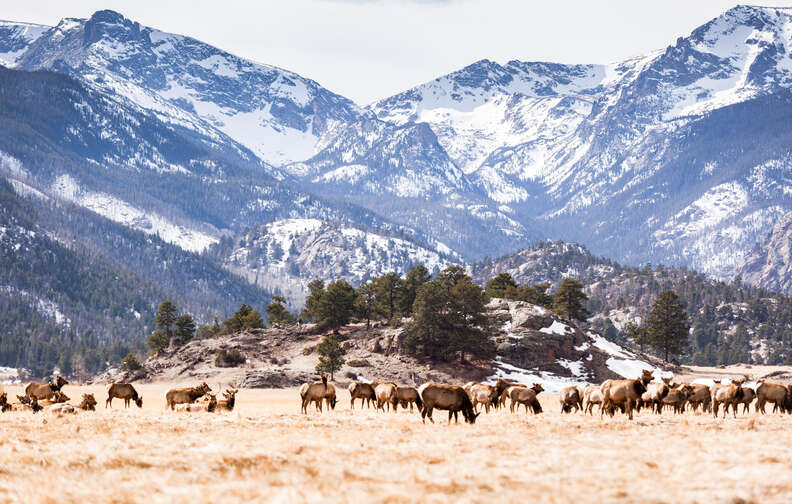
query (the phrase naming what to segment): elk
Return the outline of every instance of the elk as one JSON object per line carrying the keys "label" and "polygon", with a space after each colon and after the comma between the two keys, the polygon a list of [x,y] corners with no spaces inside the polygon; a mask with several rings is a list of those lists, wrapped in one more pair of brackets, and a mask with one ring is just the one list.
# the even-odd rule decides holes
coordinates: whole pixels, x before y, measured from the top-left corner
{"label": "elk", "polygon": [[[738,408],[740,404],[744,404],[743,412],[747,414],[750,410],[749,406],[752,401],[756,398],[756,392],[749,387],[743,387],[742,390],[743,393],[741,398],[735,401],[732,405],[734,408]],[[726,409],[726,406],[723,408]]]}
{"label": "elk", "polygon": [[660,414],[661,412],[662,406],[664,398],[668,395],[671,386],[669,386],[671,378],[662,378],[662,382],[651,382],[646,385],[646,391],[642,394],[641,399],[644,405],[651,405],[653,413]]}
{"label": "elk", "polygon": [[325,402],[328,408],[329,409],[334,410],[336,403],[336,393],[334,385],[328,382],[324,398]]}
{"label": "elk", "polygon": [[7,398],[7,393],[3,391],[0,395],[0,412],[4,413],[5,412],[11,410],[12,408],[11,404],[8,403]]}
{"label": "elk", "polygon": [[711,394],[710,389],[707,385],[699,384],[690,384],[690,394],[687,401],[695,412],[700,404],[703,412],[707,412],[711,404]]}
{"label": "elk", "polygon": [[744,380],[734,380],[731,384],[727,385],[716,382],[716,386],[712,387],[711,394],[712,408],[714,416],[717,418],[718,408],[720,404],[724,404],[723,413],[723,418],[725,418],[729,404],[733,406],[733,415],[736,419],[737,409],[735,404],[742,399],[744,392],[742,388],[742,384]]}
{"label": "elk", "polygon": [[[408,386],[396,387],[396,394],[397,402],[401,403],[402,407],[406,409],[408,404],[411,412],[413,411],[413,404],[414,402],[420,412],[424,406],[420,395],[415,387]],[[394,409],[397,407],[394,403]]]}
{"label": "elk", "polygon": [[782,412],[787,411],[786,404],[790,395],[788,388],[780,384],[759,380],[759,384],[756,389],[756,395],[757,401],[755,407],[756,411],[765,414],[765,405],[768,401],[774,404],[773,412],[776,412],[780,408]]}
{"label": "elk", "polygon": [[25,389],[25,395],[29,397],[34,397],[38,400],[48,400],[53,398],[56,392],[59,392],[63,386],[70,383],[58,374],[54,381],[49,383],[40,383],[32,382],[27,385]]}
{"label": "elk", "polygon": [[327,376],[323,374],[321,377],[321,381],[305,383],[301,386],[299,391],[302,401],[301,412],[307,415],[307,407],[312,402],[316,403],[316,407],[321,413],[322,409],[322,400],[324,399],[327,392]]}
{"label": "elk", "polygon": [[351,398],[351,409],[354,409],[354,403],[355,399],[361,399],[361,409],[364,403],[370,408],[370,404],[372,401],[376,401],[376,397],[374,387],[370,384],[356,381],[351,383],[348,388]]}
{"label": "elk", "polygon": [[682,384],[669,390],[666,396],[662,401],[662,405],[667,405],[673,407],[675,413],[683,413],[685,404],[689,396],[693,390],[691,386],[686,384]]}
{"label": "elk", "polygon": [[601,419],[606,408],[611,415],[615,405],[624,406],[630,420],[633,420],[633,409],[636,402],[646,391],[646,385],[652,380],[652,373],[646,370],[644,370],[641,378],[632,380],[606,380],[600,387],[602,395],[602,403],[600,409]]}
{"label": "elk", "polygon": [[176,404],[189,404],[193,403],[202,396],[211,392],[210,388],[204,381],[202,384],[196,387],[170,389],[166,394],[167,407],[174,411]]}
{"label": "elk", "polygon": [[475,384],[467,391],[470,397],[475,411],[480,403],[483,405],[487,413],[489,413],[490,407],[496,407],[498,403],[498,395],[497,388],[494,386],[483,384]]}
{"label": "elk", "polygon": [[513,386],[518,386],[518,384],[499,378],[496,383],[495,387],[496,391],[496,402],[500,407],[504,407],[506,400],[508,397],[507,389]]}
{"label": "elk", "polygon": [[83,394],[81,404],[80,402],[79,408],[85,411],[95,411],[97,402],[93,394]]}
{"label": "elk", "polygon": [[397,403],[397,387],[395,383],[389,382],[377,382],[374,388],[377,402],[377,409],[385,411],[384,405],[388,404],[388,409],[389,411],[392,404],[393,406],[393,411],[396,411]]}
{"label": "elk", "polygon": [[238,392],[238,389],[228,389],[223,392],[224,399],[217,401],[217,407],[216,411],[233,411],[235,404],[235,396]]}
{"label": "elk", "polygon": [[515,413],[515,405],[518,411],[520,403],[525,406],[526,414],[528,413],[529,406],[534,414],[541,413],[543,410],[537,398],[537,395],[544,390],[541,384],[535,384],[531,387],[511,387],[508,392],[511,399],[510,410]]}
{"label": "elk", "polygon": [[583,397],[584,397],[585,406],[584,413],[587,412],[591,415],[593,415],[593,408],[594,404],[602,405],[602,396],[600,386],[592,385],[585,388]]}
{"label": "elk", "polygon": [[418,390],[424,405],[421,410],[422,422],[424,423],[427,416],[433,424],[432,413],[434,409],[446,410],[449,412],[448,423],[449,425],[453,415],[456,424],[458,421],[458,413],[460,410],[466,423],[474,424],[478,415],[473,410],[473,406],[469,396],[462,386],[450,385],[443,385],[432,383],[428,383],[421,386]]}
{"label": "elk", "polygon": [[583,408],[580,390],[575,386],[570,386],[565,388],[560,392],[559,399],[561,406],[561,413],[571,413],[572,407],[574,407],[576,412],[583,409]]}
{"label": "elk", "polygon": [[142,398],[131,384],[127,383],[113,383],[108,390],[108,397],[106,401],[106,407],[112,407],[112,399],[117,398],[124,400],[125,408],[129,408],[130,401],[134,401],[139,408],[142,408]]}
{"label": "elk", "polygon": [[207,402],[195,403],[180,403],[177,405],[175,410],[178,412],[200,412],[198,411],[212,412],[216,411],[217,405],[216,394],[206,393],[209,399]]}
{"label": "elk", "polygon": [[22,407],[26,409],[31,409],[35,413],[42,410],[44,408],[38,404],[38,401],[36,397],[24,396],[17,395],[17,399],[18,399]]}

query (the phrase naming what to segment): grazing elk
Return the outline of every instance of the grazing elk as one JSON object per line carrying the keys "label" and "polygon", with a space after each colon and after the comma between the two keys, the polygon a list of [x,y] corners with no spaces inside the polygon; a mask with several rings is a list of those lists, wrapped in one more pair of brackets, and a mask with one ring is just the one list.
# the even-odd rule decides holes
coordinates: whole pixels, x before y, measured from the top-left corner
{"label": "grazing elk", "polygon": [[36,397],[24,396],[17,395],[17,399],[18,399],[23,409],[31,409],[33,413],[37,413],[37,412],[42,410],[44,408],[38,403],[38,399]]}
{"label": "grazing elk", "polygon": [[78,407],[85,411],[95,411],[97,403],[96,398],[95,400],[94,394],[83,394],[81,403]]}
{"label": "grazing elk", "polygon": [[652,380],[652,373],[646,370],[644,370],[641,378],[630,380],[606,380],[600,387],[602,395],[602,403],[600,407],[601,419],[606,409],[612,416],[614,407],[623,405],[627,414],[629,419],[633,420],[633,409],[637,401],[646,391],[646,385]]}
{"label": "grazing elk", "polygon": [[388,404],[388,411],[393,405],[393,411],[396,411],[397,403],[397,387],[395,383],[389,382],[377,382],[374,387],[377,404],[377,409],[385,411],[384,405]]}
{"label": "grazing elk", "polygon": [[27,385],[25,389],[25,395],[29,397],[34,397],[38,400],[49,400],[53,398],[57,392],[60,392],[63,386],[70,383],[58,374],[54,381],[47,383],[40,383],[32,382]]}
{"label": "grazing elk", "polygon": [[238,389],[228,389],[223,392],[224,399],[217,401],[217,407],[216,411],[233,411],[235,404],[235,396],[238,392]]}
{"label": "grazing elk", "polygon": [[561,390],[559,397],[562,413],[571,413],[574,406],[576,412],[583,409],[581,393],[578,387],[574,386],[570,386]]}
{"label": "grazing elk", "polygon": [[167,407],[174,411],[176,404],[189,404],[193,403],[202,396],[211,392],[210,388],[204,381],[202,384],[196,387],[170,389],[166,394]]}
{"label": "grazing elk", "polygon": [[683,384],[675,387],[670,388],[666,396],[662,401],[662,405],[672,407],[675,413],[679,414],[684,413],[684,410],[686,402],[693,389],[689,384]]}
{"label": "grazing elk", "polygon": [[[744,404],[743,412],[747,414],[750,410],[749,406],[752,401],[756,398],[756,393],[753,388],[747,387],[742,387],[742,391],[743,393],[741,398],[735,401],[732,405],[734,408],[738,408],[740,404]],[[724,405],[724,409],[728,408]]]}
{"label": "grazing elk", "polygon": [[711,392],[709,386],[702,384],[690,384],[690,394],[688,398],[688,404],[690,404],[693,411],[695,412],[700,405],[704,413],[709,411],[711,404]]}
{"label": "grazing elk", "polygon": [[744,380],[734,380],[731,384],[727,385],[716,382],[716,386],[711,389],[711,398],[713,414],[717,419],[719,405],[723,404],[723,418],[725,418],[729,404],[733,406],[733,415],[736,419],[737,410],[736,403],[742,399],[744,392],[742,388],[742,384]]}
{"label": "grazing elk", "polygon": [[448,422],[449,424],[453,415],[456,424],[458,422],[458,412],[461,411],[465,422],[474,424],[478,415],[473,410],[473,406],[469,396],[462,386],[450,385],[443,385],[432,383],[428,383],[421,386],[418,390],[424,405],[421,410],[422,422],[424,423],[427,416],[433,424],[432,413],[434,409],[447,410],[449,413]]}
{"label": "grazing elk", "polygon": [[317,382],[304,383],[300,388],[299,392],[302,400],[301,412],[307,415],[307,408],[310,403],[314,402],[317,408],[321,413],[322,409],[322,402],[327,392],[328,387],[327,376],[325,375],[321,375],[321,381]]}
{"label": "grazing elk", "polygon": [[334,385],[328,382],[324,398],[326,405],[329,410],[334,410],[336,403],[336,391]]}
{"label": "grazing elk", "polygon": [[350,393],[351,401],[351,409],[354,409],[354,403],[355,399],[361,399],[361,409],[364,403],[370,408],[370,404],[373,400],[376,404],[376,397],[374,387],[370,384],[357,381],[350,383],[348,389]]}
{"label": "grazing elk", "polygon": [[520,386],[518,384],[499,378],[496,383],[495,387],[496,391],[496,402],[499,407],[505,407],[506,400],[509,396],[507,391],[510,387],[515,386]]}
{"label": "grazing elk", "polygon": [[511,387],[508,392],[511,400],[510,407],[511,412],[515,412],[515,405],[518,412],[520,404],[525,405],[526,415],[528,412],[529,406],[534,414],[542,413],[542,408],[537,398],[537,395],[544,390],[541,384],[535,384],[531,387]]}
{"label": "grazing elk", "polygon": [[644,406],[651,406],[653,413],[660,414],[661,412],[663,401],[668,394],[670,389],[670,382],[671,378],[662,378],[662,382],[651,382],[646,385],[646,392],[642,393],[641,400]]}
{"label": "grazing elk", "polygon": [[602,396],[600,386],[592,385],[588,386],[584,389],[583,399],[584,397],[584,413],[586,412],[593,416],[593,409],[594,403],[602,407]]}
{"label": "grazing elk", "polygon": [[779,409],[783,412],[785,411],[789,412],[786,406],[790,396],[790,390],[785,386],[780,384],[759,380],[756,390],[756,395],[757,401],[755,407],[756,411],[765,414],[765,405],[769,402],[774,404],[773,413]]}
{"label": "grazing elk", "polygon": [[142,408],[143,401],[141,396],[139,396],[135,388],[130,383],[113,383],[108,390],[108,397],[106,401],[106,407],[112,407],[112,399],[117,398],[124,400],[125,409],[129,407],[130,401],[134,401],[139,408]]}
{"label": "grazing elk", "polygon": [[485,410],[488,414],[491,407],[497,407],[498,401],[498,392],[495,386],[483,384],[475,384],[468,391],[469,396],[473,405],[475,412],[480,404],[484,406]]}
{"label": "grazing elk", "polygon": [[[423,407],[423,403],[420,395],[415,387],[407,386],[397,387],[396,392],[397,402],[401,404],[404,409],[406,409],[408,405],[411,412],[413,411],[413,402],[420,412]],[[394,409],[397,407],[394,403]]]}

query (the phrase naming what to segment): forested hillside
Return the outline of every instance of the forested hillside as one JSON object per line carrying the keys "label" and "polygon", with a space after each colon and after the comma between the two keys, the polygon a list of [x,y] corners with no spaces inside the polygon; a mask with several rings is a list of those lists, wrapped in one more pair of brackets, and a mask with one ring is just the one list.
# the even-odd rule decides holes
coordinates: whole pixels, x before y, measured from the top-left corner
{"label": "forested hillside", "polygon": [[604,258],[594,257],[584,246],[561,242],[541,242],[514,254],[496,259],[487,259],[471,267],[474,279],[483,284],[500,273],[509,273],[518,284],[534,285],[548,282],[551,290],[565,277],[574,277],[582,283],[589,298],[586,306],[592,314],[588,321],[612,340],[623,339],[621,332],[629,321],[639,323],[645,319],[657,295],[664,290],[674,290],[686,306],[692,327],[689,350],[681,357],[687,362],[710,365],[744,362],[789,363],[792,359],[792,299],[781,294],[747,285],[738,279],[731,282],[717,281],[697,272],[660,265],[639,267],[626,267]]}

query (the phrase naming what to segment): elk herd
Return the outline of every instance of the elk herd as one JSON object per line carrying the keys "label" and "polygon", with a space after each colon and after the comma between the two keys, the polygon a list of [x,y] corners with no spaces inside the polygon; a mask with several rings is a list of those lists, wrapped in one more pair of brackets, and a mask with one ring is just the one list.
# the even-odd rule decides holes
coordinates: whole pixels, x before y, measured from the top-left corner
{"label": "elk herd", "polygon": [[[675,382],[670,376],[655,380],[652,372],[645,370],[635,379],[608,379],[600,385],[586,385],[568,386],[559,392],[560,412],[565,415],[574,412],[592,415],[596,405],[601,419],[606,414],[611,417],[620,412],[632,420],[634,414],[644,409],[654,414],[661,414],[665,411],[681,414],[687,411],[700,411],[717,417],[720,411],[724,418],[730,409],[735,418],[741,405],[744,413],[750,412],[749,406],[755,399],[755,411],[764,414],[767,403],[773,403],[773,412],[792,413],[792,385],[785,385],[759,380],[754,388],[745,385],[745,379],[736,379],[727,384],[716,378],[711,384]],[[424,422],[427,417],[433,423],[432,414],[435,409],[448,410],[448,422],[457,421],[459,411],[466,422],[473,423],[481,413],[505,408],[508,401],[510,413],[518,412],[522,406],[526,413],[542,414],[542,407],[537,397],[544,389],[541,384],[527,385],[511,382],[500,378],[493,384],[470,382],[463,385],[447,385],[428,383],[418,387],[400,386],[392,382],[371,382],[353,381],[349,386],[351,410],[359,398],[361,408],[374,406],[377,411],[396,410],[399,405],[412,411],[415,404]],[[326,401],[331,410],[335,407],[335,389],[323,375],[320,381],[305,383],[300,389],[302,404],[301,412],[307,414],[309,404],[314,403],[318,411],[322,411],[322,400]],[[332,396],[332,406],[328,400]]]}
{"label": "elk herd", "polygon": [[[600,385],[573,385],[560,390],[559,397],[561,415],[576,412],[593,416],[595,405],[601,418],[621,413],[630,419],[643,409],[653,414],[661,414],[665,411],[681,414],[687,411],[726,416],[730,411],[735,418],[741,405],[743,413],[748,413],[753,402],[755,412],[765,414],[768,403],[773,405],[772,412],[792,413],[792,386],[760,380],[751,388],[742,378],[726,383],[716,378],[711,384],[675,382],[670,376],[655,380],[652,372],[645,370],[636,379],[608,379]],[[465,422],[473,424],[480,414],[506,408],[508,402],[510,413],[518,413],[522,407],[526,413],[539,414],[543,411],[538,396],[544,390],[541,384],[525,385],[499,378],[494,384],[471,382],[461,385],[427,383],[419,387],[404,386],[388,381],[354,381],[349,384],[350,408],[354,411],[356,400],[363,407],[396,412],[399,408],[419,411],[424,424],[427,418],[433,423],[433,410],[447,411],[449,423],[461,413]],[[83,394],[80,404],[69,404],[70,399],[62,389],[69,382],[58,375],[52,382],[27,384],[24,395],[18,395],[16,403],[9,403],[7,393],[0,391],[0,412],[29,410],[34,413],[45,410],[58,414],[73,414],[79,411],[95,411],[97,402],[93,394]],[[228,412],[234,410],[238,389],[223,390],[221,400],[204,381],[199,386],[169,389],[165,395],[166,409],[182,412]],[[320,380],[306,383],[300,387],[301,413],[307,414],[312,403],[318,412],[335,409],[337,403],[336,388],[323,374]],[[123,399],[125,409],[133,404],[142,409],[143,399],[131,383],[113,383],[107,390],[106,408],[112,408],[113,399]]]}

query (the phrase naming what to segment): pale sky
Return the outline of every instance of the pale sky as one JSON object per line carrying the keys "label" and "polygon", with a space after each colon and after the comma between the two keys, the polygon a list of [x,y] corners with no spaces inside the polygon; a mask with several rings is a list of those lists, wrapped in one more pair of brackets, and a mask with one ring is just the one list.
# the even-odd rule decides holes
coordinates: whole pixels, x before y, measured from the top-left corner
{"label": "pale sky", "polygon": [[[113,9],[144,25],[194,37],[242,57],[292,70],[363,105],[409,88],[485,58],[504,63],[512,59],[569,63],[607,63],[665,47],[733,6],[735,2],[716,0],[542,0],[244,0],[134,0],[3,0],[0,18],[54,25],[63,17],[88,17],[96,10]],[[792,6],[792,0],[752,0],[753,5]]]}

